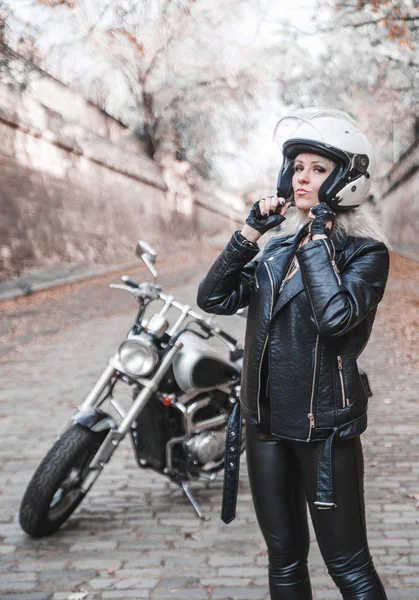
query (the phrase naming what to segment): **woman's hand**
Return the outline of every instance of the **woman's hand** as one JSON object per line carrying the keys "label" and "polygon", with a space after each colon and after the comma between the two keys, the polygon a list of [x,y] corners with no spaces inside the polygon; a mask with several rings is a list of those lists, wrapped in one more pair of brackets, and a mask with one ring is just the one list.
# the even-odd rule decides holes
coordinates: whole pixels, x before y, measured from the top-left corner
{"label": "woman's hand", "polygon": [[314,220],[310,225],[311,240],[315,240],[323,238],[330,237],[331,232],[335,221],[336,216],[332,209],[325,203],[321,202],[314,205],[309,212],[309,219]]}
{"label": "woman's hand", "polygon": [[[284,198],[278,198],[274,196],[270,196],[262,199],[254,204],[251,209],[245,225],[240,233],[250,241],[255,242],[267,231],[277,226],[285,220],[285,214],[292,202],[286,202]],[[280,210],[277,209],[280,205]]]}

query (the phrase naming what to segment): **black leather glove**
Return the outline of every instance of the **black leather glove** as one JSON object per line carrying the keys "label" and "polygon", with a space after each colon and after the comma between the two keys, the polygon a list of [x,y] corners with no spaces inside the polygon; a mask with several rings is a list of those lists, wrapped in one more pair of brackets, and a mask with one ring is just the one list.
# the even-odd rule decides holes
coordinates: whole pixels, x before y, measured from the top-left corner
{"label": "black leather glove", "polygon": [[[316,217],[310,224],[310,229],[311,237],[316,234],[324,234],[329,237],[334,223],[335,221],[336,215],[333,211],[324,201],[315,205],[311,209],[311,213]],[[327,221],[332,221],[332,227],[329,229],[326,225]]]}
{"label": "black leather glove", "polygon": [[[259,201],[254,203],[252,207],[246,220],[246,224],[256,230],[263,235],[265,233],[269,230],[281,224],[285,220],[285,216],[282,215],[277,212],[272,211],[267,215],[262,215],[259,208]],[[277,209],[280,210],[284,204],[279,203]]]}

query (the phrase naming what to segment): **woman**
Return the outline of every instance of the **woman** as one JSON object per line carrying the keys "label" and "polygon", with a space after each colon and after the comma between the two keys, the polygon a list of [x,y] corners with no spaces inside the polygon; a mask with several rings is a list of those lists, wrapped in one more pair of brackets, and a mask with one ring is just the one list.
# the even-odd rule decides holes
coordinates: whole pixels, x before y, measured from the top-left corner
{"label": "woman", "polygon": [[[318,543],[329,572],[345,600],[383,600],[386,596],[369,551],[366,532],[363,489],[364,464],[360,435],[367,427],[367,396],[356,363],[368,340],[378,305],[382,298],[388,276],[389,256],[384,237],[361,205],[369,190],[373,168],[373,148],[351,117],[342,112],[324,109],[306,109],[280,121],[278,131],[292,123],[295,131],[287,134],[282,146],[283,162],[278,181],[278,198],[265,198],[253,206],[242,230],[235,233],[200,285],[197,302],[204,311],[231,315],[241,307],[248,306],[240,408],[246,423],[246,448],[249,478],[257,519],[268,548],[270,593],[273,600],[310,600],[312,595],[307,563],[309,547],[308,504]],[[223,518],[227,523],[234,518],[235,475],[238,467],[233,460],[226,464],[227,497]],[[285,221],[288,211],[295,214],[289,219],[299,224],[295,233],[291,225],[286,233],[270,237],[262,256],[255,257],[259,250],[256,242],[267,231]],[[237,431],[229,431],[230,442]]]}

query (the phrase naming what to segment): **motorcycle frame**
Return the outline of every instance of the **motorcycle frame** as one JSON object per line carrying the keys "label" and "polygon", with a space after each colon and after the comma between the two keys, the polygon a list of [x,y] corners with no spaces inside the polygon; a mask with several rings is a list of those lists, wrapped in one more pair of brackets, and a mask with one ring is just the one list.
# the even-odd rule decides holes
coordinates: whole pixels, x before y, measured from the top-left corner
{"label": "motorcycle frame", "polygon": [[[163,317],[171,307],[178,309],[181,313],[169,332],[171,348],[164,356],[156,372],[152,378],[134,378],[125,372],[119,360],[118,353],[113,356],[92,389],[78,408],[81,413],[93,408],[97,404],[106,388],[110,385],[113,378],[122,375],[131,383],[136,383],[141,386],[141,390],[131,406],[126,413],[113,403],[113,405],[121,416],[121,420],[115,429],[110,429],[106,437],[89,465],[91,470],[81,486],[82,492],[87,493],[94,483],[120,443],[131,430],[132,425],[154,393],[157,392],[159,384],[184,344],[175,338],[181,330],[186,319],[190,318],[201,323],[201,315],[191,310],[190,306],[181,304],[175,300],[173,296],[159,293],[151,299],[160,299],[164,301],[164,305],[158,314]],[[166,452],[167,466],[163,473],[171,475],[171,450],[175,443],[179,443],[194,434],[225,423],[228,417],[222,415],[208,419],[200,424],[199,428],[195,429],[192,418],[197,409],[196,403],[186,408],[182,402],[176,402],[172,404],[182,412],[185,418],[185,435],[178,438],[173,438],[166,444]],[[230,350],[236,350],[238,346],[222,336],[223,332],[217,327],[211,327],[211,333],[222,340]],[[229,393],[236,384],[232,383],[199,390],[199,396],[206,391],[217,389]],[[140,297],[136,291],[127,285],[111,284],[113,288],[122,289]],[[191,499],[191,492],[185,487],[186,481],[181,481],[183,488],[200,516],[195,503]],[[138,463],[138,456],[131,436],[135,456]],[[136,319],[136,326],[142,310],[140,309]],[[185,403],[187,398],[185,394],[181,396]]]}

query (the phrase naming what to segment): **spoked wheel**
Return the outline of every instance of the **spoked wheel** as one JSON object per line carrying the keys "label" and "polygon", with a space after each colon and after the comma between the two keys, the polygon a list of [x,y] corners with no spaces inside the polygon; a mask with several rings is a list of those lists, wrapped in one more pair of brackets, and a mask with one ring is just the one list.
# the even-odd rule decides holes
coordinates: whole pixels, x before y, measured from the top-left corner
{"label": "spoked wheel", "polygon": [[20,507],[19,519],[22,529],[31,537],[40,537],[54,533],[66,521],[83,499],[85,495],[81,487],[89,471],[89,464],[106,436],[107,432],[95,433],[79,425],[75,424],[60,437],[43,460],[35,472],[27,488]]}

